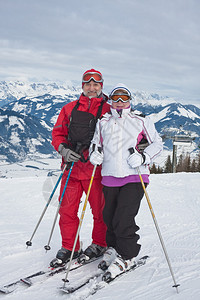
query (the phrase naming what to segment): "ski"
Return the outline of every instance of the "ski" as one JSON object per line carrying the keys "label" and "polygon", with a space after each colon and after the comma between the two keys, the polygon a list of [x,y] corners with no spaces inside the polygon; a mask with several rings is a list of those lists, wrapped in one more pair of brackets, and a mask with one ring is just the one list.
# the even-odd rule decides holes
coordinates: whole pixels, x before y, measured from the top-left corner
{"label": "ski", "polygon": [[102,274],[103,276],[103,272],[102,270],[98,270],[95,274],[88,277],[84,278],[84,280],[78,284],[74,285],[71,286],[70,283],[59,288],[60,290],[61,291],[65,293],[69,294],[73,293],[78,290],[90,283],[91,281],[95,281],[99,279],[99,277],[100,279]]}
{"label": "ski", "polygon": [[76,285],[72,285],[69,283],[65,284],[64,286],[59,288],[61,292],[68,293],[66,294],[71,294],[77,291],[83,287],[88,285],[90,283],[92,289],[90,293],[92,295],[96,293],[99,290],[105,287],[109,284],[115,280],[132,271],[144,265],[149,257],[150,256],[143,256],[135,262],[135,263],[130,269],[123,272],[118,275],[114,278],[109,278],[109,280],[105,281],[103,279],[107,272],[103,272],[105,271],[99,269],[95,274],[88,277],[84,278],[84,281]]}
{"label": "ski", "polygon": [[[48,270],[42,271],[37,272],[30,275],[26,277],[24,277],[12,282],[1,287],[0,288],[0,293],[9,294],[16,290],[19,285],[23,285],[27,287],[32,286],[34,283],[30,280],[36,277],[44,276],[44,279],[48,279],[48,278],[60,273],[65,272],[67,268],[67,262],[66,264],[56,268],[53,268],[49,267]],[[89,260],[82,263],[80,263],[76,260],[73,261],[71,266],[70,271],[72,271],[76,270],[81,267],[91,263],[101,258],[99,257],[95,258],[93,258]]]}

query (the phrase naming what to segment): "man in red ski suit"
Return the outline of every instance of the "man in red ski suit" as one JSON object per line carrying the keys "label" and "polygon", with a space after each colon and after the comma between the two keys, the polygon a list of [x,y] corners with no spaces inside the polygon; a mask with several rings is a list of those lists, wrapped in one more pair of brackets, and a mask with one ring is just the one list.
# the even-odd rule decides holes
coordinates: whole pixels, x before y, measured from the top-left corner
{"label": "man in red ski suit", "polygon": [[[108,97],[102,93],[103,83],[102,74],[98,71],[92,69],[87,71],[83,74],[82,85],[83,92],[78,100],[68,103],[62,108],[52,132],[52,144],[56,150],[62,155],[62,167],[64,163],[74,163],[64,196],[61,205],[59,213],[60,217],[59,223],[62,240],[62,247],[58,252],[55,259],[51,261],[50,265],[54,267],[61,265],[69,260],[73,246],[79,223],[78,212],[80,200],[84,192],[87,193],[93,169],[94,168],[90,161],[84,162],[82,158],[84,155],[85,161],[89,154],[88,148],[82,152],[82,157],[80,152],[70,136],[69,132],[70,124],[78,111],[90,113],[84,115],[92,115],[98,118],[110,110],[110,105],[107,103]],[[83,252],[88,259],[102,255],[106,248],[106,243],[105,239],[106,233],[106,226],[103,220],[102,212],[104,205],[104,197],[102,192],[101,177],[101,167],[97,166],[88,201],[90,203],[93,219],[92,244]],[[61,183],[60,194],[59,201],[62,194],[67,178],[69,170],[64,172]],[[80,256],[80,242],[78,237],[73,258]],[[76,135],[75,130],[72,128],[72,133]],[[91,135],[90,140],[93,139]]]}

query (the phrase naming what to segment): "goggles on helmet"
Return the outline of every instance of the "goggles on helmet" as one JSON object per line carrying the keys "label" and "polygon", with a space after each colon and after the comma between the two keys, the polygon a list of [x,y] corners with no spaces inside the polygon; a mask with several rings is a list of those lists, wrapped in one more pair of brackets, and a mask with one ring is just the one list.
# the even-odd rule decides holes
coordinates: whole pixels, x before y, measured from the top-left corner
{"label": "goggles on helmet", "polygon": [[84,83],[91,82],[89,81],[93,80],[98,83],[103,83],[103,79],[101,75],[99,73],[93,72],[89,72],[91,73],[87,73],[83,75],[82,82]]}
{"label": "goggles on helmet", "polygon": [[125,102],[123,103],[130,101],[131,97],[129,95],[120,93],[115,93],[117,94],[110,95],[110,99],[114,102],[116,102],[116,103],[120,101]]}

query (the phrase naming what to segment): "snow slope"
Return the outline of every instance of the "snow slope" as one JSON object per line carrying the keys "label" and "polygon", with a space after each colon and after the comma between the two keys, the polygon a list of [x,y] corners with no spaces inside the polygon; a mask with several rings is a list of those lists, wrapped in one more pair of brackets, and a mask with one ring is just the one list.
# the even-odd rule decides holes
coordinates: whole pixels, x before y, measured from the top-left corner
{"label": "snow slope", "polygon": [[[141,237],[140,241],[142,248],[139,256],[146,255],[150,256],[146,265],[124,276],[89,298],[91,300],[108,300],[113,299],[122,300],[186,300],[191,299],[200,300],[200,273],[199,269],[200,261],[200,184],[200,173],[179,173],[177,174],[167,174],[151,175],[148,192],[168,253],[177,283],[180,283],[179,294],[172,288],[173,282],[157,234],[145,197],[143,199],[137,220],[140,229],[139,233]],[[47,243],[56,209],[55,203],[50,205],[44,218],[33,240],[33,245],[27,249],[25,243],[29,239],[46,203],[48,196],[57,177],[48,175],[50,169],[59,168],[58,161],[47,160],[43,168],[33,169],[24,167],[26,173],[19,172],[19,168],[9,165],[4,166],[7,178],[0,178],[1,203],[0,218],[0,286],[43,269],[48,266],[49,261],[53,258],[60,245],[60,236],[57,224],[51,243],[51,250],[46,253],[44,247]],[[44,282],[28,288],[22,288],[8,295],[0,294],[0,299],[17,300],[39,300],[84,299],[89,293],[89,289],[84,289],[72,295],[62,295],[57,288],[63,285],[62,281],[63,275],[59,274]],[[90,210],[88,205],[81,230],[81,237],[84,249],[91,241],[92,219]],[[81,268],[78,273],[69,274],[69,281],[86,275],[86,269]],[[91,266],[90,272],[94,271]]]}

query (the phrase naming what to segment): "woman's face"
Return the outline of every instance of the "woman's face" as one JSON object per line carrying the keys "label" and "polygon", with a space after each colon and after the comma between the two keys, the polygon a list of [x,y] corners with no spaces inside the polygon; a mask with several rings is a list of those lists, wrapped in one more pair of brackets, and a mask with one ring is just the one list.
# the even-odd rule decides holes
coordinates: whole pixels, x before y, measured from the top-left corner
{"label": "woman's face", "polygon": [[124,102],[123,102],[120,100],[117,102],[112,101],[112,106],[113,108],[118,110],[122,109],[126,109],[127,108],[130,106],[130,101]]}

